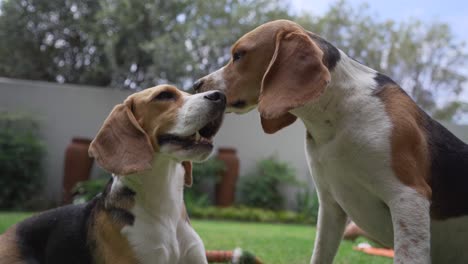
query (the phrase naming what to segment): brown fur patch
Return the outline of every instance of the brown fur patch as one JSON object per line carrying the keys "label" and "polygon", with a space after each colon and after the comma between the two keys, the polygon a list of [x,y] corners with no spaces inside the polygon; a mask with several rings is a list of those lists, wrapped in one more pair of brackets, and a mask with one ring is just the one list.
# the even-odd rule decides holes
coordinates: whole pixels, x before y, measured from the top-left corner
{"label": "brown fur patch", "polygon": [[429,185],[430,175],[430,155],[428,149],[428,144],[424,130],[424,118],[420,109],[400,87],[394,84],[387,84],[379,90],[376,94],[384,102],[386,110],[390,117],[393,127],[391,138],[392,156],[392,167],[396,175],[402,183],[415,189],[421,194],[429,199],[431,198],[432,191]]}
{"label": "brown fur patch", "polygon": [[137,259],[128,241],[121,233],[121,231],[124,225],[113,220],[106,211],[100,211],[96,213],[94,226],[90,234],[90,240],[95,241],[94,257],[96,262],[99,263],[125,264],[138,263]]}
{"label": "brown fur patch", "polygon": [[26,264],[26,262],[22,259],[20,251],[18,247],[16,236],[16,225],[7,230],[4,234],[0,235],[0,264]]}

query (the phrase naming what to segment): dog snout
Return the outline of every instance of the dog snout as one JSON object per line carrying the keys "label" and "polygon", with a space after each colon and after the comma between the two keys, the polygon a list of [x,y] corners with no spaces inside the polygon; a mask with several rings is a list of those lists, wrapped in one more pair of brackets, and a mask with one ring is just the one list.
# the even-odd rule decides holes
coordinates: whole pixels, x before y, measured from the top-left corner
{"label": "dog snout", "polygon": [[199,92],[201,89],[203,85],[204,81],[203,79],[201,79],[197,80],[192,86],[192,88],[195,92]]}

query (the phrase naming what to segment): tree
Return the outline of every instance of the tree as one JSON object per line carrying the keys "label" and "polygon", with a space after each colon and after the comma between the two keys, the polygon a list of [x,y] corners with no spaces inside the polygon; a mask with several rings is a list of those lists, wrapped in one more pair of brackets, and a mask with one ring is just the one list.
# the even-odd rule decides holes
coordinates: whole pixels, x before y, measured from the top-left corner
{"label": "tree", "polygon": [[118,86],[123,83],[124,87],[137,88],[147,87],[159,83],[174,83],[182,87],[188,87],[196,79],[223,65],[229,58],[229,49],[236,39],[256,26],[270,20],[283,17],[288,18],[287,8],[280,5],[279,1],[227,0],[188,1],[184,0],[165,1],[142,0],[105,0],[101,14],[102,32],[109,32],[101,40],[105,43],[106,53],[111,60],[111,64],[113,85]]}
{"label": "tree", "polygon": [[108,74],[107,60],[102,51],[102,46],[94,37],[93,32],[99,5],[95,0],[70,1],[56,0],[7,0],[2,2],[0,20],[0,76],[61,82],[82,83],[101,85],[107,85],[109,81]]}
{"label": "tree", "polygon": [[236,39],[253,28],[267,21],[280,18],[293,19],[308,29],[321,35],[352,57],[393,78],[427,111],[440,119],[455,119],[468,110],[468,105],[457,99],[466,83],[467,74],[461,71],[468,64],[468,56],[464,44],[456,40],[448,25],[440,22],[426,23],[416,20],[397,22],[392,20],[382,21],[370,12],[368,5],[354,7],[343,0],[334,3],[323,16],[313,16],[309,14],[291,15],[287,5],[279,0],[203,0],[195,1],[179,0],[4,0],[1,7],[0,22],[0,76],[137,89],[141,89],[161,83],[172,83],[185,88],[189,87],[192,81],[224,65],[230,55],[229,49]]}
{"label": "tree", "polygon": [[287,7],[281,4],[279,0],[216,0],[198,1],[176,0],[171,1],[159,0],[86,0],[81,1],[67,0],[5,0],[1,6],[0,21],[0,75],[8,77],[53,81],[139,89],[166,82],[186,87],[195,79],[224,64],[228,57],[226,51],[235,40],[245,32],[262,23],[277,18],[289,18]]}
{"label": "tree", "polygon": [[467,81],[467,75],[461,71],[468,65],[468,55],[465,48],[465,43],[457,41],[450,28],[447,24],[438,22],[426,23],[416,20],[398,22],[391,20],[381,21],[375,16],[371,15],[369,6],[365,4],[356,8],[341,0],[332,5],[326,14],[320,17],[312,17],[308,15],[303,15],[298,19],[301,24],[322,36],[353,58],[389,76],[401,85],[420,106],[437,118],[448,120],[458,117],[468,109],[466,104],[458,101],[458,97]]}

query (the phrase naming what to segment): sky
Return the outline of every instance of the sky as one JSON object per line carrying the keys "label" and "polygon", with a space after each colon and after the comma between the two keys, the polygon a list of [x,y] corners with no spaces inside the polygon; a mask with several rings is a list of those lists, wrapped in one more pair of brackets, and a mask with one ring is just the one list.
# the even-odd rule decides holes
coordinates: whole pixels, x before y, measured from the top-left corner
{"label": "sky", "polygon": [[[468,1],[464,0],[394,0],[390,1],[380,0],[369,1],[359,0],[346,0],[354,6],[358,6],[363,3],[368,3],[370,7],[371,11],[383,19],[392,19],[396,21],[406,20],[410,18],[417,18],[426,21],[435,21],[445,22],[449,24],[458,38],[468,41]],[[332,3],[336,2],[336,0],[291,0],[291,7],[294,11],[299,12],[304,11],[319,15],[324,14]]]}

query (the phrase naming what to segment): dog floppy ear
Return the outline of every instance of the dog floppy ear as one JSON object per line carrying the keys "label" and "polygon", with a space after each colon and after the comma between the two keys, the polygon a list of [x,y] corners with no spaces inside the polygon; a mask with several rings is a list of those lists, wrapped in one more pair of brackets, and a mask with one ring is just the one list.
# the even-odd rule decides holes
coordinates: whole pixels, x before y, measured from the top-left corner
{"label": "dog floppy ear", "polygon": [[275,50],[269,65],[263,77],[258,107],[262,120],[262,127],[266,133],[274,133],[284,127],[289,125],[295,121],[297,118],[287,111],[301,106],[309,101],[317,98],[323,93],[331,78],[328,70],[322,61],[323,55],[323,51],[304,33],[299,30],[293,31],[287,31],[281,30],[276,34]]}
{"label": "dog floppy ear", "polygon": [[185,172],[184,178],[184,182],[185,186],[190,187],[191,187],[193,182],[192,171],[192,166],[193,166],[191,161],[183,161],[182,164],[184,168]]}
{"label": "dog floppy ear", "polygon": [[151,163],[154,151],[148,136],[138,123],[131,110],[132,100],[128,98],[124,104],[117,105],[108,116],[89,148],[89,155],[95,158],[98,164],[104,169],[112,173],[119,175],[126,175],[151,169]]}
{"label": "dog floppy ear", "polygon": [[261,124],[263,129],[265,133],[270,134],[272,134],[285,127],[288,126],[296,121],[297,117],[289,113],[286,113],[281,116],[276,118],[268,119],[261,117]]}

